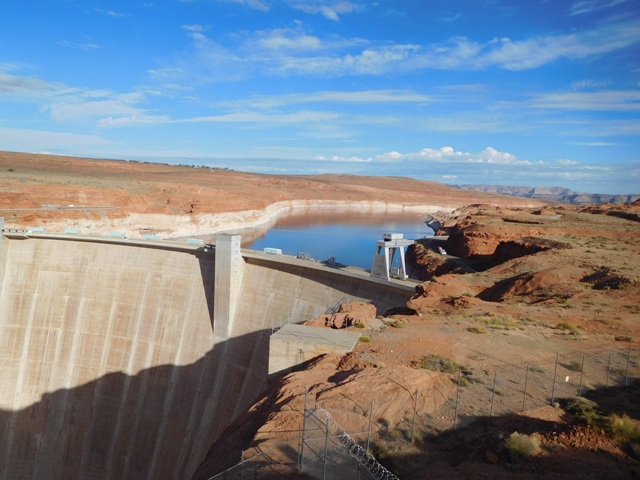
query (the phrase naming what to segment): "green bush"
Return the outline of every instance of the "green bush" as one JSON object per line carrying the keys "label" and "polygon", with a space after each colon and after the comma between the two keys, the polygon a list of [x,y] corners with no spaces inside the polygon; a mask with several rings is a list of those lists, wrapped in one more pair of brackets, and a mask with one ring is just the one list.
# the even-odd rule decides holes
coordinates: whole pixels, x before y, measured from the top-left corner
{"label": "green bush", "polygon": [[385,322],[385,324],[394,328],[401,328],[405,326],[405,325],[402,321],[398,320],[391,320],[393,321],[389,321]]}
{"label": "green bush", "polygon": [[521,434],[517,432],[513,432],[505,441],[505,445],[513,462],[531,457],[540,453],[541,451],[539,436],[535,434],[531,435]]}
{"label": "green bush", "polygon": [[631,444],[636,443],[640,443],[640,428],[631,418],[626,415],[620,416],[613,414],[608,420],[608,430],[613,438],[622,442]]}
{"label": "green bush", "polygon": [[467,328],[467,330],[472,333],[481,334],[485,334],[487,330],[481,327],[471,327]]}
{"label": "green bush", "polygon": [[602,418],[601,412],[600,412],[596,403],[583,397],[572,397],[564,400],[565,405],[564,408],[572,414],[573,414],[576,420],[580,421],[595,427]]}
{"label": "green bush", "polygon": [[463,368],[452,360],[442,356],[438,355],[430,355],[425,357],[419,362],[417,364],[418,367],[426,369],[433,371],[447,373],[454,373],[459,371]]}
{"label": "green bush", "polygon": [[363,335],[359,337],[359,342],[364,343],[369,343],[371,340],[371,338]]}

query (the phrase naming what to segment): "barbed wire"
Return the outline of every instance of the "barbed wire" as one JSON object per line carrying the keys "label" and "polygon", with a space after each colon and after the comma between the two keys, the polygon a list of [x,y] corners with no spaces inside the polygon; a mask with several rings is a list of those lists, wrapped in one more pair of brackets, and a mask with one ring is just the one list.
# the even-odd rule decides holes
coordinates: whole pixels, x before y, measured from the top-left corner
{"label": "barbed wire", "polygon": [[321,407],[315,406],[313,413],[317,416],[322,415],[327,422],[338,431],[337,439],[341,446],[346,449],[349,454],[357,460],[360,465],[364,468],[377,480],[400,480],[396,476],[379,463],[374,457],[354,440],[331,415],[328,411]]}

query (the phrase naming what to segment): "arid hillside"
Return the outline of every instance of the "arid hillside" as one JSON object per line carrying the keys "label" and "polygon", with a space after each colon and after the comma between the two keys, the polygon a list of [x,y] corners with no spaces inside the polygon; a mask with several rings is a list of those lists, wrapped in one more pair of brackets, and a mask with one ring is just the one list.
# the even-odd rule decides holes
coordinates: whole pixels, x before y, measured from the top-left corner
{"label": "arid hillside", "polygon": [[245,224],[265,222],[294,208],[309,205],[379,209],[389,206],[398,208],[427,207],[450,209],[473,203],[526,206],[543,205],[539,201],[487,194],[457,189],[436,183],[397,177],[373,177],[342,175],[296,176],[262,175],[223,170],[159,164],[4,152],[0,152],[0,212],[8,227],[46,226],[51,230],[62,231],[66,228],[78,228],[87,233],[106,233],[111,229],[118,229],[132,236],[149,233],[158,233],[168,237],[212,233],[223,227],[234,227]]}
{"label": "arid hillside", "polygon": [[[626,414],[634,438],[640,443],[640,399],[633,383],[640,375],[640,205],[556,206],[511,209],[478,204],[437,216],[443,225],[440,232],[445,238],[424,240],[408,249],[413,276],[423,280],[407,303],[378,317],[363,305],[344,305],[342,312],[310,322],[316,326],[342,327],[346,314],[353,320],[348,330],[362,332],[367,340],[346,357],[329,357],[275,381],[247,415],[237,420],[211,449],[198,480],[237,463],[243,450],[245,459],[258,458],[263,464],[255,468],[266,478],[309,478],[294,471],[298,441],[306,395],[308,405],[321,405],[348,431],[365,443],[369,420],[373,423],[370,451],[400,478],[511,478],[517,472],[524,478],[632,478],[640,472],[640,464],[627,437],[614,433],[609,423]],[[515,458],[505,442],[515,432],[528,435],[525,440],[538,448],[526,458]],[[580,394],[597,400],[597,406],[578,412],[567,399]],[[290,468],[278,470],[264,456]]]}

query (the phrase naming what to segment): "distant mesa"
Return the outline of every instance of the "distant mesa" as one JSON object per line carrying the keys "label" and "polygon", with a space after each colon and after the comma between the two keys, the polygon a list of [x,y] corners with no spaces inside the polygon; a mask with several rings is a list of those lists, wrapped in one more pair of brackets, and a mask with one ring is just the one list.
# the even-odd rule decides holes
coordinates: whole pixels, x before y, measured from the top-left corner
{"label": "distant mesa", "polygon": [[631,204],[640,199],[640,194],[616,195],[578,192],[562,187],[540,187],[518,186],[480,185],[452,185],[453,187],[461,189],[482,192],[538,199],[550,202],[558,202],[578,205],[583,204]]}

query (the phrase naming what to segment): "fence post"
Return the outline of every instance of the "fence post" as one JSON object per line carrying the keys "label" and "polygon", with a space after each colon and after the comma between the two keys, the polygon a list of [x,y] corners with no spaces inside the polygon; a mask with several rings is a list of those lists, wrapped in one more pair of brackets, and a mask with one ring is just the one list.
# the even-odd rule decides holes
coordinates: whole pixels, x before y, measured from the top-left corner
{"label": "fence post", "polygon": [[581,396],[582,394],[583,377],[584,373],[585,355],[586,354],[583,354],[582,361],[580,379],[580,383],[579,387],[578,396]]}
{"label": "fence post", "polygon": [[329,418],[327,418],[325,424],[326,429],[325,442],[324,455],[323,476],[323,480],[326,480],[327,458],[328,451],[329,429]]}
{"label": "fence post", "polygon": [[459,372],[457,384],[457,391],[455,407],[453,430],[455,430],[457,427],[458,410],[459,406],[460,386],[461,382],[462,372]]}
{"label": "fence post", "polygon": [[493,418],[492,417],[494,406],[494,401],[496,390],[497,378],[497,374],[498,368],[496,367],[495,369],[493,386],[491,400],[491,404],[490,409],[489,418]]}
{"label": "fence post", "polygon": [[525,410],[526,400],[527,389],[528,379],[529,368],[529,364],[527,361],[526,366],[525,379],[523,397],[522,412],[526,411]]}
{"label": "fence post", "polygon": [[366,448],[368,454],[370,447],[370,441],[372,426],[373,419],[374,401],[371,401],[370,411],[370,415],[369,426]]}
{"label": "fence post", "polygon": [[414,441],[414,437],[415,425],[417,410],[418,395],[418,391],[417,389],[415,393],[414,404],[414,408],[412,426],[410,439],[410,443],[413,445]]}
{"label": "fence post", "polygon": [[612,351],[610,350],[609,352],[607,368],[605,386],[605,388],[608,388],[608,384],[610,373],[611,359],[612,355]]}
{"label": "fence post", "polygon": [[628,384],[629,372],[630,365],[631,351],[631,344],[629,344],[629,346],[627,358],[627,363],[625,377],[625,386],[629,385]]}
{"label": "fence post", "polygon": [[309,388],[308,386],[305,391],[305,395],[303,415],[303,422],[301,438],[300,449],[299,460],[298,464],[299,468],[303,468],[303,463],[304,447],[306,430],[307,416],[307,400]]}
{"label": "fence post", "polygon": [[551,396],[551,405],[553,405],[555,398],[555,391],[557,372],[558,360],[559,356],[559,352],[556,353],[556,358],[555,363],[553,380]]}

